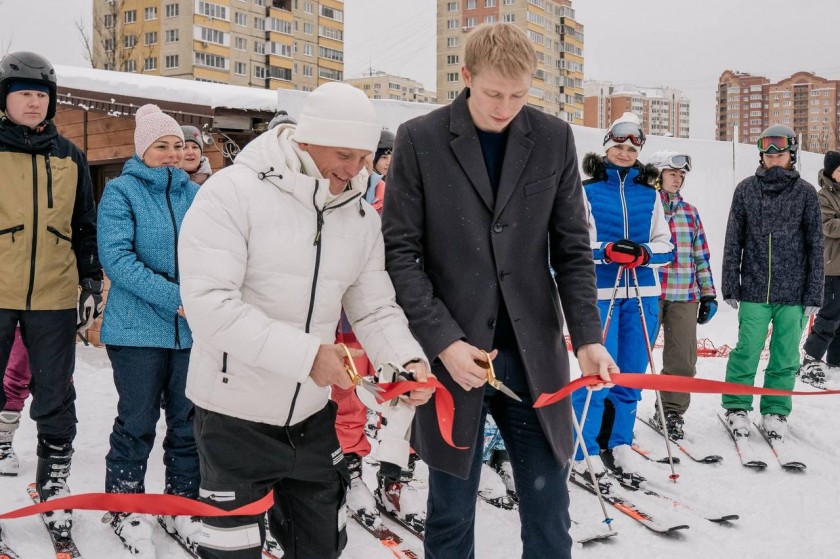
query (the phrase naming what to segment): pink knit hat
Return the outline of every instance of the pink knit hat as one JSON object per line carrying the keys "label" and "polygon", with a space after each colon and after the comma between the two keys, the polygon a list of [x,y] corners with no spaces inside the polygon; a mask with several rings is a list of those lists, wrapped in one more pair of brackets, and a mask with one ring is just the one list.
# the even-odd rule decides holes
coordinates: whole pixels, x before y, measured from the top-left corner
{"label": "pink knit hat", "polygon": [[168,115],[164,114],[158,106],[154,104],[146,104],[138,109],[135,115],[136,123],[136,127],[134,137],[136,153],[141,159],[150,145],[160,138],[166,136],[176,136],[183,141],[184,137],[183,131],[175,119]]}

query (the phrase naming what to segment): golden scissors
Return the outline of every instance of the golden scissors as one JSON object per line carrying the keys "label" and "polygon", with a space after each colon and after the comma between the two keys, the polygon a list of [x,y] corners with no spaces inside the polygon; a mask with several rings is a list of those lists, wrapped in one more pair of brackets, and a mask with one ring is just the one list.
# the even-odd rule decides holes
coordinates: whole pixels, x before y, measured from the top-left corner
{"label": "golden scissors", "polygon": [[487,369],[487,383],[492,387],[509,397],[521,403],[522,399],[499,380],[496,377],[492,361],[488,353],[482,350],[482,351],[487,361],[476,363],[483,368]]}
{"label": "golden scissors", "polygon": [[360,375],[357,370],[353,359],[346,344],[340,343],[339,345],[345,353],[344,363],[344,367],[350,378],[354,386],[360,386],[374,395],[384,392],[384,389],[366,378]]}

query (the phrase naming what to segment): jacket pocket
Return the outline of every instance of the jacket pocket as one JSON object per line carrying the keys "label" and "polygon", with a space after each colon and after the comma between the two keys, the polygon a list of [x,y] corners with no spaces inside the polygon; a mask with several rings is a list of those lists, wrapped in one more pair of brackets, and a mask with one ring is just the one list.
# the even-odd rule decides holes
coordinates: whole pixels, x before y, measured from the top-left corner
{"label": "jacket pocket", "polygon": [[11,235],[11,242],[15,243],[15,234],[19,232],[24,230],[24,226],[25,225],[22,224],[0,230],[0,236],[7,235]]}
{"label": "jacket pocket", "polygon": [[70,236],[62,233],[56,228],[48,224],[47,229],[48,232],[55,236],[56,240],[56,244],[59,244],[60,240],[66,241],[72,244],[72,240]]}
{"label": "jacket pocket", "polygon": [[557,176],[555,172],[550,177],[525,185],[524,190],[525,196],[529,197],[557,187]]}

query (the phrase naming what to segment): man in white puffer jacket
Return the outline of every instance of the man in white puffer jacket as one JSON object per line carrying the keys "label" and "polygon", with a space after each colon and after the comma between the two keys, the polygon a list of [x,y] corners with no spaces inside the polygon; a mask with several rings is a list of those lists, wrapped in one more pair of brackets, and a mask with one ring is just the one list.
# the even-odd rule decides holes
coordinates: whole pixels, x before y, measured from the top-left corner
{"label": "man in white puffer jacket", "polygon": [[[201,464],[201,500],[231,510],[275,491],[276,504],[269,512],[269,527],[289,558],[337,558],[346,544],[344,501],[349,475],[334,429],[335,406],[329,399],[331,385],[353,386],[344,368],[344,351],[333,343],[342,305],[356,334],[374,365],[392,362],[407,367],[421,382],[429,377],[428,361],[411,333],[384,266],[384,248],[379,215],[362,199],[367,183],[363,160],[376,148],[381,130],[372,104],[360,90],[339,82],[319,86],[307,99],[297,125],[283,124],[259,136],[238,155],[233,165],[218,172],[204,184],[184,220],[179,243],[182,300],[194,337],[186,394],[195,403],[195,433]],[[260,557],[265,531],[260,516],[205,519],[199,555],[204,558],[248,559]],[[432,389],[414,390],[404,401],[414,406],[427,402]]]}

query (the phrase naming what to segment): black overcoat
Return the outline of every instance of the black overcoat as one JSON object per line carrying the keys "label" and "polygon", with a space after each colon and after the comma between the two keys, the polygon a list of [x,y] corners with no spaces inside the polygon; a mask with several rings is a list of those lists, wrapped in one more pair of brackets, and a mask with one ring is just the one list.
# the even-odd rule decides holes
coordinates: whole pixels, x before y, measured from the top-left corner
{"label": "black overcoat", "polygon": [[[569,360],[564,339],[564,310],[573,347],[601,341],[596,285],[585,208],[572,130],[567,123],[529,107],[523,108],[510,125],[498,193],[491,188],[475,126],[470,118],[466,89],[452,104],[406,122],[398,130],[387,182],[383,220],[387,268],[411,328],[432,363],[433,372],[452,393],[455,401],[454,441],[457,445],[475,447],[484,390],[465,391],[455,383],[438,358],[440,352],[459,338],[479,348],[491,350],[500,299],[504,298],[533,397],[558,390],[570,381]],[[433,402],[417,409],[412,435],[413,448],[431,467],[466,478],[473,450],[456,450],[446,444],[439,433]],[[567,400],[538,410],[539,421],[560,464],[566,464],[572,447],[571,403]]]}

